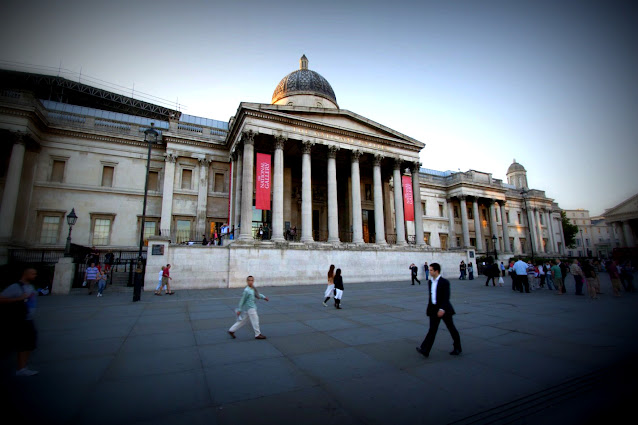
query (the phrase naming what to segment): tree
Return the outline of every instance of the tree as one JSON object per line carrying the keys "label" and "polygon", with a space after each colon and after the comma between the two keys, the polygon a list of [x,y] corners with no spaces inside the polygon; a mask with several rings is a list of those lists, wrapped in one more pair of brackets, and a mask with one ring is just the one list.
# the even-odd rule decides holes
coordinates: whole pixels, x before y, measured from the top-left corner
{"label": "tree", "polygon": [[565,211],[561,211],[561,217],[563,230],[563,234],[565,243],[565,247],[570,248],[575,248],[576,236],[578,233],[578,227],[570,222],[569,218],[567,218]]}

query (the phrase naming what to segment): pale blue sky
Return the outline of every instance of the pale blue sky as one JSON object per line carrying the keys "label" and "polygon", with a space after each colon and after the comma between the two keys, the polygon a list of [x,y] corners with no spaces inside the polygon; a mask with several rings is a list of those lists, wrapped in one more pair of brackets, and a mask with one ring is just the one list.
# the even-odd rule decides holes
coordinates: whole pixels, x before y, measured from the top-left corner
{"label": "pale blue sky", "polygon": [[424,167],[442,170],[474,169],[489,172],[501,180],[514,157],[527,168],[530,186],[544,191],[565,209],[584,208],[596,215],[638,192],[638,28],[638,8],[631,2],[609,1],[428,1],[418,2],[332,1],[310,2],[296,1],[242,2],[115,0],[50,2],[27,0],[2,3],[3,25],[0,30],[0,66],[7,67],[8,61],[63,68],[185,105],[185,113],[227,121],[241,101],[268,103],[279,80],[298,67],[298,58],[306,53],[310,67],[330,81],[340,106],[427,143],[421,154]]}

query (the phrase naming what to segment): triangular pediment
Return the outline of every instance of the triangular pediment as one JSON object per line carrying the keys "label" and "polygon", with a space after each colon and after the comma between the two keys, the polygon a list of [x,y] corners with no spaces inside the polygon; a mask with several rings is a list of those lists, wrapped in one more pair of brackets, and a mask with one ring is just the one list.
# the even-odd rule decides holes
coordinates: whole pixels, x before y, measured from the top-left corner
{"label": "triangular pediment", "polygon": [[632,218],[638,218],[638,194],[637,194],[627,199],[614,207],[613,207],[605,211],[604,215],[607,220],[615,218],[623,218],[627,219]]}

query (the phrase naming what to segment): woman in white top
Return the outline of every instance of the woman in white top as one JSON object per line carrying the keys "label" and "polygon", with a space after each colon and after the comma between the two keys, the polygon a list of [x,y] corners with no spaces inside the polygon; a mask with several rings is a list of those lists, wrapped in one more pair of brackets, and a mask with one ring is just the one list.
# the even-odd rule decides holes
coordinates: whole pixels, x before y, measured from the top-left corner
{"label": "woman in white top", "polygon": [[324,295],[325,297],[323,304],[325,308],[326,306],[327,308],[327,301],[331,298],[329,297],[334,296],[334,273],[335,267],[334,265],[330,265],[330,266],[327,277],[328,284]]}

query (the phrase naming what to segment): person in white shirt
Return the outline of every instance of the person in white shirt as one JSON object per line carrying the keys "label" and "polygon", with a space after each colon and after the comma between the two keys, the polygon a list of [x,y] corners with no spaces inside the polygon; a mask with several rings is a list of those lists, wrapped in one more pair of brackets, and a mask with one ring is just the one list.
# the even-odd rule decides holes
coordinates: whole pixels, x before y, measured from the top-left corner
{"label": "person in white shirt", "polygon": [[514,264],[513,268],[515,273],[516,281],[516,288],[519,292],[523,292],[523,287],[525,287],[525,292],[530,293],[529,286],[527,279],[527,269],[528,265],[523,260],[519,258]]}

